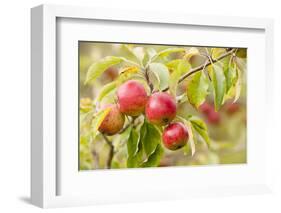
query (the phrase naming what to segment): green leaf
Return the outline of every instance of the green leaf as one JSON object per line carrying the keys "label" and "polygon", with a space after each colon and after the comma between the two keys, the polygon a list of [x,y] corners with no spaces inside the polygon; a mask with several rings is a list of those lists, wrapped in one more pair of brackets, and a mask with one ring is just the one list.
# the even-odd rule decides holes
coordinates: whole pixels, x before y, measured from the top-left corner
{"label": "green leaf", "polygon": [[187,85],[187,96],[190,103],[191,104],[197,108],[205,101],[207,94],[208,96],[209,81],[204,72],[202,71],[195,73],[190,80]]}
{"label": "green leaf", "polygon": [[156,82],[154,82],[156,88],[160,90],[166,89],[169,85],[169,80],[170,76],[169,75],[169,71],[167,67],[163,64],[159,63],[151,63],[149,66],[149,70],[156,78]]}
{"label": "green leaf", "polygon": [[178,83],[179,80],[182,75],[183,74],[187,72],[190,68],[190,64],[185,60],[181,60],[177,62],[177,66],[176,67],[171,74],[170,78],[169,79],[169,89],[171,93],[171,94],[175,96],[176,94]]}
{"label": "green leaf", "polygon": [[204,121],[197,117],[193,116],[189,118],[189,120],[191,124],[194,129],[204,140],[208,146],[209,148],[210,144],[210,139],[208,134],[208,130],[206,124],[205,125]]}
{"label": "green leaf", "polygon": [[231,88],[236,82],[237,79],[236,72],[237,74],[236,69],[236,65],[234,64],[227,65],[229,64],[226,65],[228,66],[224,66],[224,71],[226,82],[226,93],[228,93],[228,92]]}
{"label": "green leaf", "polygon": [[148,158],[152,153],[153,153],[158,145],[159,144],[161,143],[161,137],[160,133],[157,128],[153,125],[145,121],[144,122],[140,130],[141,134],[141,142],[143,146],[145,152]]}
{"label": "green leaf", "polygon": [[85,83],[86,84],[93,81],[101,75],[105,70],[114,65],[121,63],[123,60],[123,58],[112,56],[107,56],[99,61],[92,64],[89,68],[87,72]]}
{"label": "green leaf", "polygon": [[153,48],[147,48],[146,53],[147,51],[147,55],[148,55],[150,59],[156,55],[157,53],[155,49]]}
{"label": "green leaf", "polygon": [[96,114],[93,117],[93,118],[91,125],[92,131],[93,141],[96,136],[98,132],[98,130],[101,124],[110,111],[111,110],[110,108],[106,108],[106,109],[100,111]]}
{"label": "green leaf", "polygon": [[159,57],[165,57],[172,53],[181,52],[185,52],[185,49],[183,48],[168,48],[166,49],[161,51],[157,53],[153,59],[155,60],[156,59]]}
{"label": "green leaf", "polygon": [[143,47],[137,46],[130,44],[125,44],[123,45],[130,54],[137,60],[140,65],[142,65],[142,62],[145,56],[145,52]]}
{"label": "green leaf", "polygon": [[128,168],[132,168],[139,167],[140,164],[142,160],[142,154],[141,149],[140,136],[137,130],[133,128],[131,131],[127,144],[127,153],[128,151],[127,166]]}
{"label": "green leaf", "polygon": [[145,54],[143,60],[143,65],[145,66],[150,63],[153,57],[156,56],[157,53],[155,49],[153,48],[147,48],[145,52]]}
{"label": "green leaf", "polygon": [[94,101],[94,103],[95,105],[100,102],[101,102],[104,97],[105,97],[110,93],[116,89],[117,85],[117,83],[115,82],[111,82],[102,87],[98,95]]}
{"label": "green leaf", "polygon": [[145,52],[143,48],[144,47],[136,47],[132,49],[132,51],[133,53],[140,63],[141,65],[144,58]]}
{"label": "green leaf", "polygon": [[158,144],[154,152],[143,162],[141,166],[144,167],[154,167],[158,166],[163,155],[164,151],[160,144]]}
{"label": "green leaf", "polygon": [[218,111],[223,103],[225,93],[226,89],[226,81],[224,73],[222,67],[216,64],[212,64],[212,68],[211,73],[212,82],[214,90],[214,99],[215,110]]}

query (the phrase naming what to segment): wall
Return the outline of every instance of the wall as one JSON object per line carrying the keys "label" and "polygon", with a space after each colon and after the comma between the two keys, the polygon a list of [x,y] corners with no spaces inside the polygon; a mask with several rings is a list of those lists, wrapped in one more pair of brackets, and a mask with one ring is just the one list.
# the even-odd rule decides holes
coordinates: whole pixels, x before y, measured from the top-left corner
{"label": "wall", "polygon": [[[30,33],[30,18],[29,9],[43,2],[35,0],[11,0],[1,2],[0,13],[1,17],[0,22],[1,29],[0,34],[1,39],[0,52],[1,58],[0,75],[1,101],[0,107],[1,133],[1,146],[0,153],[1,162],[0,189],[0,206],[1,212],[10,212],[14,210],[18,210],[32,212],[36,212],[40,210],[28,204],[30,161],[29,155],[30,143],[30,114],[29,110],[30,94],[30,43],[29,39]],[[275,70],[276,74],[275,81],[275,92],[280,94],[280,85],[281,75],[278,69],[281,44],[281,19],[280,8],[277,1],[266,0],[256,1],[235,0],[233,1],[221,1],[217,0],[209,1],[181,1],[177,0],[169,1],[154,1],[150,0],[134,1],[111,1],[107,0],[103,1],[90,1],[80,0],[79,5],[88,6],[95,6],[146,10],[167,11],[167,15],[171,12],[183,12],[195,14],[208,14],[238,16],[270,17],[275,19]],[[138,204],[116,205],[75,208],[69,209],[69,212],[83,211],[84,212],[133,212],[156,211],[167,212],[176,211],[199,212],[236,212],[241,211],[245,212],[249,211],[262,212],[276,212],[281,210],[279,203],[281,199],[281,188],[278,182],[281,178],[280,166],[278,166],[280,145],[279,139],[277,136],[275,141],[272,142],[274,149],[272,155],[274,159],[275,171],[275,193],[271,195],[250,196],[238,197],[191,199],[193,200]],[[78,4],[73,0],[68,0],[46,1],[43,3],[70,4]],[[274,124],[268,125],[278,125],[278,120],[280,120],[280,113],[277,111]],[[275,109],[281,109],[280,100],[276,100]],[[60,212],[61,208],[47,211]]]}

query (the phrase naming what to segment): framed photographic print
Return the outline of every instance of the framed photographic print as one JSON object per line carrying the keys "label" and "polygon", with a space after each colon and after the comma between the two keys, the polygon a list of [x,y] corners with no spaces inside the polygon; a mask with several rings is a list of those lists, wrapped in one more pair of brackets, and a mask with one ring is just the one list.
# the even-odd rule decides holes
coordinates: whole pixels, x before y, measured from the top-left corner
{"label": "framed photographic print", "polygon": [[32,132],[31,193],[32,203],[41,207],[51,207],[154,200],[177,199],[201,196],[244,194],[269,192],[271,175],[268,154],[264,154],[273,136],[272,131],[265,123],[270,123],[273,97],[268,93],[272,85],[268,83],[273,71],[273,44],[272,35],[273,25],[270,19],[204,16],[197,16],[185,14],[166,14],[135,11],[121,11],[111,9],[110,13],[98,8],[90,8],[44,5],[32,9]]}

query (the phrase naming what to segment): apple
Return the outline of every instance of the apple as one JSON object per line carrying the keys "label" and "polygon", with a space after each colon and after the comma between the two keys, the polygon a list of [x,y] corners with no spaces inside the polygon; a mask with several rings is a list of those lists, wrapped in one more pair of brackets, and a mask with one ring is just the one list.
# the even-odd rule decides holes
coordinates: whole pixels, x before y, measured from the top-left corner
{"label": "apple", "polygon": [[143,85],[137,81],[133,80],[129,80],[118,88],[117,93],[118,102],[120,110],[122,113],[130,116],[138,116],[144,112],[146,103],[147,103],[148,98],[147,93]]}
{"label": "apple", "polygon": [[188,130],[187,129],[182,123],[178,122],[175,122],[170,124],[164,129],[162,137],[163,143],[166,148],[170,150],[175,150],[179,149],[184,146],[185,146],[189,138]]}
{"label": "apple", "polygon": [[120,111],[117,105],[115,104],[110,104],[102,107],[102,109],[105,109],[110,108],[110,111],[100,125],[98,130],[102,133],[108,135],[113,135],[119,132],[123,127],[125,121],[125,117],[124,116]]}
{"label": "apple", "polygon": [[166,125],[172,121],[175,117],[177,108],[176,101],[174,97],[165,92],[157,92],[153,94],[149,97],[149,98],[146,105],[145,112],[146,117],[150,123],[158,125]]}

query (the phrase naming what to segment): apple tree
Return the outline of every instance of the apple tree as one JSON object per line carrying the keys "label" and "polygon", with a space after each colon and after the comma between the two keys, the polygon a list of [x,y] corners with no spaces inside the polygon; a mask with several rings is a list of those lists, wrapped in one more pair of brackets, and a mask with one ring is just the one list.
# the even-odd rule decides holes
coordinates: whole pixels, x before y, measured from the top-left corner
{"label": "apple tree", "polygon": [[[214,111],[211,118],[213,122],[217,121],[216,113],[228,101],[235,103],[240,97],[242,76],[246,66],[241,59],[246,58],[246,49],[236,48],[202,48],[204,49],[179,47],[168,48],[157,52],[153,47],[146,48],[130,45],[124,45],[133,57],[134,60],[120,56],[107,56],[89,66],[84,84],[95,86],[95,82],[108,69],[118,66],[119,70],[118,75],[115,79],[102,87],[94,100],[80,99],[80,125],[83,129],[79,143],[87,143],[86,148],[95,142],[96,137],[101,137],[109,150],[106,159],[105,168],[117,168],[114,158],[120,148],[125,146],[126,168],[158,167],[165,150],[173,151],[183,149],[186,154],[192,157],[196,151],[197,141],[203,141],[207,147],[212,148],[212,142],[208,134],[207,126],[203,120],[191,113],[179,113],[178,105],[191,104],[195,110],[210,114],[210,108],[206,102],[207,97],[212,98],[214,106]],[[113,95],[113,101],[104,105],[103,100],[109,95]],[[169,57],[172,55],[177,55],[176,59]],[[85,141],[85,134],[89,140]],[[182,89],[183,82],[186,87]]]}

